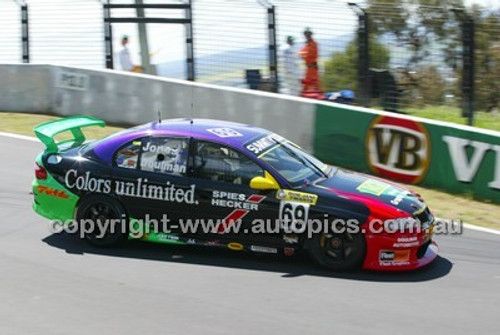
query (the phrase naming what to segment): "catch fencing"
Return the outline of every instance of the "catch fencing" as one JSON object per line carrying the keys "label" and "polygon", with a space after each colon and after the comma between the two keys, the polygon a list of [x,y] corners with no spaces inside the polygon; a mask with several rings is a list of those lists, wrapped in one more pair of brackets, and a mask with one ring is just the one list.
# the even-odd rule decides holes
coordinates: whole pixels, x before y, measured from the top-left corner
{"label": "catch fencing", "polygon": [[[490,112],[500,109],[500,11],[491,8],[446,6],[447,1],[426,2],[416,1],[427,5],[399,6],[394,1],[362,0],[357,3],[321,0],[296,1],[286,0],[187,0],[177,1],[131,0],[0,0],[0,63],[53,63],[97,69],[106,67],[120,69],[118,57],[123,35],[129,35],[132,62],[142,66],[142,72],[177,79],[184,79],[225,86],[255,89],[300,95],[305,66],[298,53],[304,45],[304,29],[310,28],[319,47],[318,65],[322,90],[326,92],[352,91],[356,96],[350,103],[397,112],[407,112],[427,106],[447,106],[458,111],[473,124],[473,112],[481,111]],[[288,35],[295,40],[290,48],[295,70],[291,71],[285,55]]]}

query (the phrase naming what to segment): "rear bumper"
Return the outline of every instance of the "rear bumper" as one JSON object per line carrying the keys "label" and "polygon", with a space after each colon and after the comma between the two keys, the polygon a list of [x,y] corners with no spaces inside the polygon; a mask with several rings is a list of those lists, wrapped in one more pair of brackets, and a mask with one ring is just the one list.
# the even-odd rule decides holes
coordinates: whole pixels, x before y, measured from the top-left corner
{"label": "rear bumper", "polygon": [[77,196],[66,189],[51,177],[46,178],[48,179],[43,181],[35,179],[32,184],[32,190],[34,197],[32,207],[36,213],[48,219],[65,221],[73,219],[73,214],[79,197]]}

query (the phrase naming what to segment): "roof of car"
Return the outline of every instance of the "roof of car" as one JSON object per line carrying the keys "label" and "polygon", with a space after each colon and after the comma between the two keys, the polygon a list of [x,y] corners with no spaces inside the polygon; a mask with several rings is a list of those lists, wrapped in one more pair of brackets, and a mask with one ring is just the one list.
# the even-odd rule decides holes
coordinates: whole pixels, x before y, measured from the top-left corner
{"label": "roof of car", "polygon": [[99,144],[94,147],[95,152],[104,160],[110,161],[113,154],[120,146],[136,138],[145,136],[158,135],[169,135],[193,137],[206,140],[221,142],[237,148],[243,149],[245,143],[257,138],[271,134],[273,133],[264,129],[245,124],[218,120],[206,119],[194,119],[185,118],[181,119],[171,119],[153,122],[134,127],[99,141]]}
{"label": "roof of car", "polygon": [[154,122],[144,125],[154,132],[161,133],[177,133],[200,138],[205,138],[225,142],[232,142],[233,145],[238,144],[243,144],[254,138],[271,133],[270,131],[246,124],[219,120],[205,119],[193,119],[185,118],[183,119],[176,119],[164,120],[160,122]]}

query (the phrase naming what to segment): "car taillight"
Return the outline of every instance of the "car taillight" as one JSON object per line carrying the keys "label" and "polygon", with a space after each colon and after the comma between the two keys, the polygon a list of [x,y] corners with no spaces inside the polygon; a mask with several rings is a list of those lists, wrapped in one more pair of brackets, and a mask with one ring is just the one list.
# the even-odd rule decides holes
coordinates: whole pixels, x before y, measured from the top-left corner
{"label": "car taillight", "polygon": [[37,163],[35,163],[35,175],[36,179],[43,180],[45,180],[47,177],[47,173],[46,169]]}

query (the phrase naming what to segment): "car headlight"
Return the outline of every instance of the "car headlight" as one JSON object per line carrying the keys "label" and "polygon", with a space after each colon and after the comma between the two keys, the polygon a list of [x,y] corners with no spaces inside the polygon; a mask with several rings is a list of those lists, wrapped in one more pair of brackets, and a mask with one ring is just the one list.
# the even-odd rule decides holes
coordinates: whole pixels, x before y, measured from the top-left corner
{"label": "car headlight", "polygon": [[420,222],[416,219],[412,217],[401,218],[391,219],[384,221],[384,230],[389,233],[406,232],[417,232],[421,229]]}

